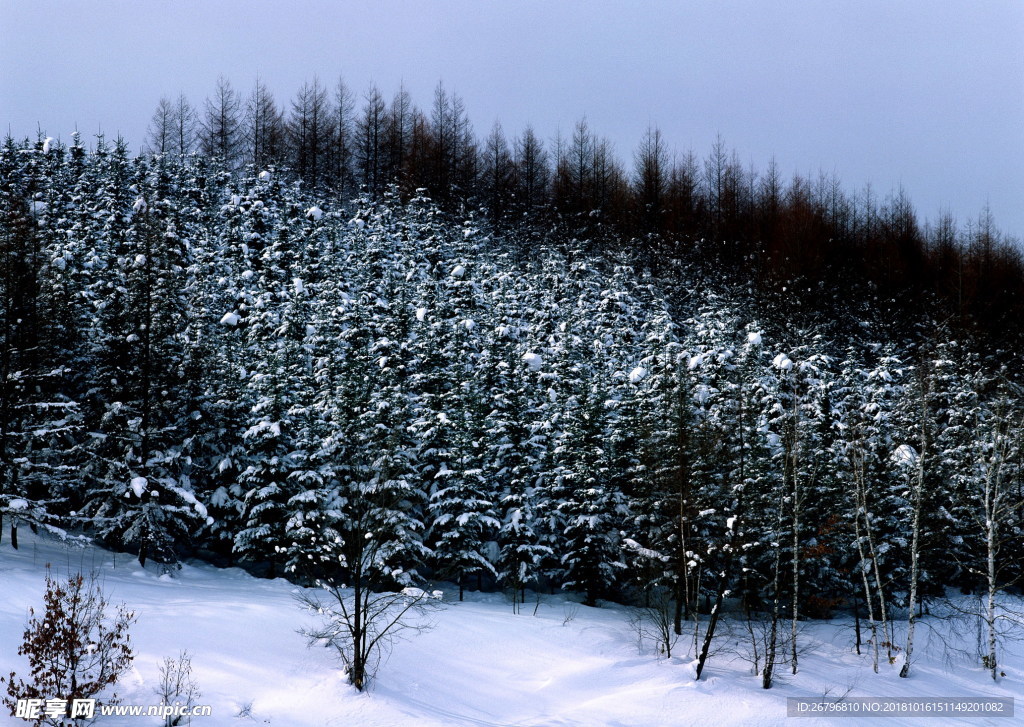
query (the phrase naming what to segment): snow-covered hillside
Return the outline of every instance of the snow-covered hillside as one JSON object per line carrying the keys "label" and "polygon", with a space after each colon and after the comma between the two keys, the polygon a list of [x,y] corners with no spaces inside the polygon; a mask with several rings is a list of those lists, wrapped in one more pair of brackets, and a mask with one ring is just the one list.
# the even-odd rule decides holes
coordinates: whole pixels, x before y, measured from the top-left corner
{"label": "snow-covered hillside", "polygon": [[[810,623],[805,638],[808,647],[798,675],[781,674],[774,689],[765,692],[744,661],[721,645],[700,682],[693,680],[692,651],[681,641],[671,661],[640,651],[624,607],[585,608],[563,595],[544,595],[538,607],[530,603],[516,616],[502,595],[469,593],[465,603],[449,603],[434,616],[435,628],[399,643],[367,693],[360,694],[347,684],[329,649],[307,647],[296,631],[311,619],[294,602],[295,586],[283,580],[258,580],[237,569],[219,569],[203,564],[187,565],[172,576],[140,567],[136,559],[96,548],[74,549],[25,533],[16,552],[6,540],[0,547],[0,673],[26,672],[25,660],[16,654],[29,606],[40,607],[46,563],[60,576],[77,569],[98,569],[113,603],[124,602],[139,615],[131,634],[136,651],[135,666],[118,690],[125,704],[154,704],[159,662],[188,649],[202,695],[196,702],[212,706],[212,717],[195,719],[197,725],[267,724],[288,727],[364,726],[605,725],[781,725],[793,722],[786,715],[786,697],[972,696],[1019,697],[1024,658],[1020,644],[1012,644],[1002,659],[1007,676],[995,685],[983,670],[952,661],[940,646],[941,627],[924,642],[912,679],[898,679],[895,665],[873,675],[869,659],[852,654],[852,624],[847,620]],[[157,723],[154,718],[110,717],[99,723],[113,727]],[[1015,719],[942,719],[941,724],[1013,724]],[[914,725],[920,719],[870,719],[871,724]],[[857,724],[849,719],[820,720],[798,719],[797,724]]]}

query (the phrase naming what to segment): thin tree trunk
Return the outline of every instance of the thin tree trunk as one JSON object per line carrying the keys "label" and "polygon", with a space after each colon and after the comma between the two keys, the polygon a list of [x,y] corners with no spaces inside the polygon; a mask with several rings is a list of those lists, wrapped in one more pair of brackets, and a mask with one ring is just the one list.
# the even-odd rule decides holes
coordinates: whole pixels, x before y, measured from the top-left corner
{"label": "thin tree trunk", "polygon": [[[366,613],[366,600],[368,596],[363,593],[361,574],[361,565],[357,560],[353,575],[353,607],[352,622],[353,656],[351,672],[349,676],[350,682],[358,691],[363,691],[365,675],[365,628],[363,624],[363,620]],[[361,548],[357,558],[365,557]]]}
{"label": "thin tree trunk", "polygon": [[[711,610],[711,616],[699,656],[696,671],[696,679],[699,680],[704,667],[721,613],[731,574],[744,512],[744,485],[746,474],[745,440],[742,425],[740,431],[740,453],[738,473],[739,484],[736,489],[737,497],[731,521],[727,521],[728,541],[725,547],[726,554],[716,594],[715,604]],[[740,421],[743,421],[743,405],[740,401]]]}
{"label": "thin tree trunk", "polygon": [[893,646],[893,639],[887,613],[886,601],[877,553],[874,544],[873,531],[865,509],[865,524],[868,541],[870,558],[873,566],[882,632],[882,637],[885,642],[888,660],[891,664],[893,660],[892,650]]}
{"label": "thin tree trunk", "polygon": [[799,565],[799,540],[801,523],[800,519],[801,511],[801,497],[798,467],[799,461],[799,445],[796,416],[797,412],[794,405],[793,438],[790,469],[792,481],[792,495],[793,499],[792,512],[792,553],[791,558],[792,580],[791,635],[791,669],[794,676],[798,671],[797,637],[798,633],[800,572]]}
{"label": "thin tree trunk", "polygon": [[861,630],[860,607],[860,600],[858,596],[856,583],[853,587],[854,614],[855,620],[855,651],[858,656],[861,655],[861,645],[862,639]]}
{"label": "thin tree trunk", "polygon": [[994,681],[998,680],[996,618],[996,597],[998,592],[996,558],[998,546],[998,520],[1000,514],[1001,465],[1005,455],[1004,447],[1005,439],[997,427],[995,444],[985,480],[984,500],[986,523],[986,566],[987,594],[986,614],[987,638],[987,665]]}
{"label": "thin tree trunk", "polygon": [[993,681],[998,679],[996,643],[996,579],[995,542],[995,526],[994,519],[990,518],[988,523],[987,562],[988,589],[987,598],[986,621],[988,633],[988,665]]}
{"label": "thin tree trunk", "polygon": [[726,560],[723,567],[714,605],[711,610],[710,620],[706,629],[702,647],[699,655],[696,670],[696,680],[699,680],[704,667],[720,616],[726,591],[731,574],[733,558],[735,547],[735,530],[736,524],[734,520],[733,533],[730,537],[730,542],[727,546]]}
{"label": "thin tree trunk", "polygon": [[760,653],[758,649],[758,639],[754,629],[751,611],[749,603],[746,603],[745,608],[746,623],[748,632],[751,639],[752,654],[753,660],[753,674],[757,676],[760,672]]}
{"label": "thin tree trunk", "polygon": [[680,576],[675,585],[675,595],[674,612],[673,627],[676,635],[682,635],[682,624],[685,594],[682,578]]}
{"label": "thin tree trunk", "polygon": [[701,574],[700,569],[695,580],[695,593],[693,606],[691,612],[694,623],[694,637],[693,644],[694,652],[696,655],[698,649],[700,624],[699,601],[700,578]]}
{"label": "thin tree trunk", "polygon": [[777,648],[777,629],[779,617],[779,578],[781,566],[781,552],[777,546],[776,551],[773,584],[773,606],[768,641],[766,646],[765,665],[762,675],[762,687],[767,690],[772,687]]}
{"label": "thin tree trunk", "polygon": [[777,608],[778,602],[777,597],[775,603],[775,607],[772,613],[770,629],[765,658],[765,665],[762,675],[762,688],[767,689],[772,688],[777,646],[777,628],[779,616]]}
{"label": "thin tree trunk", "polygon": [[798,497],[797,492],[796,479],[794,476],[794,500],[793,531],[792,580],[793,584],[792,592],[791,641],[791,667],[793,675],[798,672],[797,636],[798,630],[799,608],[799,529],[800,525],[799,516],[799,506],[796,502]]}
{"label": "thin tree trunk", "polygon": [[[925,423],[922,418],[921,443],[921,451],[918,456],[916,482],[914,489],[914,499],[912,529],[910,590],[910,598],[908,606],[908,628],[906,640],[905,659],[899,675],[903,679],[909,675],[913,651],[918,591],[919,563],[920,520],[924,470],[924,462],[926,446]],[[924,400],[921,407],[924,409]]]}
{"label": "thin tree trunk", "polygon": [[[857,506],[854,519],[855,527],[855,536],[861,565],[859,569],[861,573],[871,635],[873,670],[878,674],[879,656],[879,642],[873,602],[866,564],[866,556],[864,550],[864,540],[861,533],[861,515],[863,514],[866,528],[868,532],[867,538],[873,563],[876,570],[876,583],[879,588],[879,597],[882,598],[881,586],[877,579],[877,560],[871,547],[870,524],[867,515],[867,509],[866,484],[864,480],[863,461],[862,455],[855,458],[855,473],[857,493]],[[858,630],[858,655],[859,651],[859,628]],[[884,604],[881,604],[882,611],[884,615]]]}

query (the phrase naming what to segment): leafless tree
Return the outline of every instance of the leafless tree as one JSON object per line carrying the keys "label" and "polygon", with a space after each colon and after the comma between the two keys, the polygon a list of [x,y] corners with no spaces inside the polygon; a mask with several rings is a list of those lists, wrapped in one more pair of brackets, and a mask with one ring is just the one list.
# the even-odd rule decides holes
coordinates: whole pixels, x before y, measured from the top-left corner
{"label": "leafless tree", "polygon": [[481,161],[481,183],[484,190],[485,200],[492,219],[496,220],[503,217],[511,201],[514,186],[514,166],[511,153],[500,122],[496,122],[485,141]]}
{"label": "leafless tree", "polygon": [[[772,542],[773,562],[771,588],[772,598],[771,609],[768,613],[767,624],[762,630],[764,635],[764,667],[761,673],[762,677],[762,687],[767,690],[773,686],[780,638],[778,626],[780,621],[782,561],[782,551],[779,542]],[[785,487],[779,487],[779,502],[777,508],[774,538],[781,540],[784,519],[786,494]]]}
{"label": "leafless tree", "polygon": [[[191,658],[187,651],[182,651],[177,658],[165,657],[159,668],[159,682],[154,691],[160,699],[163,705],[172,705],[176,703],[191,709],[202,695],[193,676]],[[182,724],[183,717],[180,715],[164,717],[164,727],[176,727]],[[191,724],[191,717],[188,716],[186,724]]]}
{"label": "leafless tree", "polygon": [[338,195],[343,200],[348,200],[354,191],[355,181],[353,165],[353,159],[355,139],[355,100],[352,92],[345,83],[343,78],[339,77],[334,94],[332,148],[330,156],[334,185]]}
{"label": "leafless tree", "polygon": [[315,76],[313,81],[304,83],[291,103],[291,112],[286,126],[291,163],[296,172],[306,183],[315,188],[319,185],[328,166],[329,138],[331,126],[330,119],[330,106],[326,89]]}
{"label": "leafless tree", "polygon": [[406,173],[406,161],[411,148],[415,111],[410,93],[402,86],[393,98],[387,114],[384,138],[383,163],[383,175],[390,181],[402,181]]}
{"label": "leafless tree", "polygon": [[634,155],[634,193],[642,216],[648,226],[657,229],[662,225],[661,216],[665,202],[669,163],[667,150],[660,131],[657,127],[648,127],[641,142]]}
{"label": "leafless tree", "polygon": [[557,178],[556,196],[559,202],[572,212],[581,212],[586,207],[592,180],[592,166],[594,158],[594,140],[585,117],[576,122],[571,139],[566,146],[564,154],[559,154],[559,164],[556,172]]}
{"label": "leafless tree", "polygon": [[546,201],[550,173],[547,154],[542,142],[531,127],[527,126],[515,143],[516,201],[526,210],[538,207]]}
{"label": "leafless tree", "polygon": [[930,457],[928,432],[931,419],[930,400],[933,381],[930,366],[926,365],[918,368],[919,447],[908,463],[912,468],[912,472],[908,474],[912,500],[912,537],[910,549],[911,567],[909,588],[908,619],[905,647],[905,659],[899,674],[902,679],[909,676],[912,661],[917,613],[920,563],[921,523],[926,467]]}
{"label": "leafless tree", "polygon": [[171,154],[176,153],[175,144],[176,137],[175,132],[175,110],[173,102],[166,97],[162,97],[151,119],[148,131],[148,140],[151,152],[158,155]]}
{"label": "leafless tree", "polygon": [[345,668],[350,683],[359,691],[363,691],[374,676],[381,660],[389,654],[394,641],[406,632],[420,632],[430,627],[429,614],[441,605],[441,592],[430,593],[414,587],[408,587],[398,592],[375,592],[364,585],[347,587],[331,584],[321,584],[321,589],[304,591],[296,597],[304,608],[320,617],[321,623],[317,626],[302,629],[300,633],[307,638],[309,645],[323,645],[334,649]]}
{"label": "leafless tree", "polygon": [[594,210],[606,212],[616,209],[626,190],[625,176],[617,160],[612,143],[606,138],[593,140],[593,153],[591,167],[592,192],[593,200],[591,204]]}
{"label": "leafless tree", "polygon": [[1005,621],[1019,628],[1024,624],[1019,613],[1011,613],[999,604],[1001,593],[1008,584],[1003,574],[1008,567],[1000,551],[1010,542],[1006,534],[1024,503],[1014,497],[1012,484],[1020,475],[1022,421],[1014,402],[1020,401],[1020,391],[1004,381],[973,428],[974,438],[975,462],[967,496],[972,502],[972,513],[984,546],[984,564],[972,564],[970,570],[980,577],[985,585],[984,604],[981,615],[985,628],[985,648],[981,663],[990,673],[993,680],[998,680],[999,674],[997,646],[1000,639],[1000,622]]}
{"label": "leafless tree", "polygon": [[257,79],[247,102],[244,123],[245,142],[246,148],[244,156],[247,162],[259,169],[280,161],[283,153],[284,139],[284,124],[282,112],[278,109],[272,94],[263,81]]}
{"label": "leafless tree", "polygon": [[208,156],[220,158],[227,167],[233,170],[237,164],[242,140],[242,121],[240,113],[241,103],[239,96],[231,84],[224,76],[218,78],[213,96],[208,98],[205,103],[205,110],[201,127],[201,151]]}
{"label": "leafless tree", "polygon": [[692,151],[674,160],[669,171],[667,183],[667,203],[671,226],[678,230],[689,231],[695,229],[702,203],[699,168],[696,155]]}
{"label": "leafless tree", "polygon": [[387,181],[384,176],[384,144],[387,122],[387,107],[380,90],[374,85],[369,88],[364,97],[365,102],[360,116],[356,123],[355,150],[356,167],[360,183],[364,186],[371,195],[379,195]]}
{"label": "leafless tree", "polygon": [[646,642],[650,641],[655,644],[658,654],[667,659],[672,658],[672,651],[680,637],[674,627],[674,606],[668,589],[659,589],[650,597],[648,606],[631,608],[629,614],[629,622],[637,636],[638,644],[642,654]]}
{"label": "leafless tree", "polygon": [[854,519],[855,537],[859,559],[858,570],[861,576],[869,624],[873,654],[873,671],[878,672],[880,647],[883,641],[887,647],[889,660],[892,661],[892,637],[888,621],[887,601],[879,564],[879,555],[874,531],[870,495],[870,489],[866,472],[865,447],[857,432],[848,451],[853,476],[855,503]]}
{"label": "leafless tree", "polygon": [[194,149],[197,119],[195,111],[184,94],[179,94],[175,106],[174,122],[175,146],[178,155],[185,156],[192,153]]}
{"label": "leafless tree", "polygon": [[471,124],[462,98],[456,94],[451,95],[451,117],[452,143],[450,156],[447,162],[450,170],[449,175],[452,193],[457,198],[471,195],[477,176],[477,145]]}

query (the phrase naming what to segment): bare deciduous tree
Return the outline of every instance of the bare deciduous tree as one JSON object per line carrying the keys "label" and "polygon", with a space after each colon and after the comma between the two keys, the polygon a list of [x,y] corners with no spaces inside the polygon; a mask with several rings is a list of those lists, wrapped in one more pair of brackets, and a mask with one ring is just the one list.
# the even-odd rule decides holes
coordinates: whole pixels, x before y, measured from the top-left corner
{"label": "bare deciduous tree", "polygon": [[213,96],[206,100],[205,111],[201,127],[201,150],[206,155],[220,158],[230,170],[237,162],[241,141],[242,120],[240,116],[241,103],[238,94],[227,79],[222,76],[218,80]]}
{"label": "bare deciduous tree", "polygon": [[527,126],[515,143],[516,198],[519,204],[526,210],[541,206],[547,198],[550,172],[548,165],[548,157],[542,142],[531,127]]}
{"label": "bare deciduous tree", "polygon": [[184,94],[180,94],[175,104],[174,127],[175,141],[175,149],[179,155],[184,156],[193,153],[195,141],[196,121],[196,113]]}
{"label": "bare deciduous tree", "polygon": [[661,216],[665,201],[669,163],[667,151],[660,130],[656,127],[649,127],[634,155],[634,188],[641,215],[647,225],[654,229],[659,229],[662,223]]}
{"label": "bare deciduous tree", "polygon": [[489,213],[494,220],[502,219],[508,207],[513,192],[514,176],[514,168],[511,153],[500,122],[496,121],[485,142],[481,160],[481,180]]}
{"label": "bare deciduous tree", "polygon": [[307,590],[296,597],[301,605],[322,618],[320,626],[302,629],[300,633],[306,637],[310,646],[320,644],[335,649],[344,666],[350,683],[359,691],[363,691],[373,677],[382,658],[387,656],[395,639],[407,631],[423,631],[431,626],[427,618],[430,611],[440,605],[441,593],[437,591],[430,593],[414,587],[408,587],[399,592],[374,592],[367,588],[351,588],[322,583],[322,593]]}
{"label": "bare deciduous tree", "polygon": [[313,82],[303,83],[291,105],[291,113],[287,126],[291,162],[298,175],[314,189],[318,186],[328,168],[329,137],[332,125],[330,121],[330,106],[326,89],[315,76]]}
{"label": "bare deciduous tree", "polygon": [[148,131],[148,140],[152,153],[160,155],[174,153],[176,136],[175,131],[175,110],[174,105],[167,97],[162,97],[152,117]]}
{"label": "bare deciduous tree", "polygon": [[365,93],[365,101],[361,115],[356,123],[355,150],[355,157],[359,180],[371,196],[377,196],[387,182],[384,176],[384,144],[388,120],[386,103],[379,89],[374,85]]}
{"label": "bare deciduous tree", "polygon": [[[166,657],[159,668],[159,684],[154,690],[160,699],[162,704],[168,706],[177,704],[191,709],[202,695],[192,674],[191,658],[187,651],[182,651],[177,658]],[[191,717],[185,718],[180,715],[172,715],[164,717],[164,727],[176,727],[183,724],[182,720],[187,718],[186,724],[191,724]]]}
{"label": "bare deciduous tree", "polygon": [[651,641],[655,644],[658,654],[667,659],[672,658],[672,651],[680,637],[674,627],[674,605],[669,591],[663,588],[652,594],[647,607],[637,607],[630,610],[629,622],[637,636],[639,649],[643,652],[645,643]]}
{"label": "bare deciduous tree", "polygon": [[247,103],[244,124],[246,150],[244,156],[246,161],[256,167],[261,168],[279,161],[283,153],[284,121],[271,93],[262,80],[257,79]]}

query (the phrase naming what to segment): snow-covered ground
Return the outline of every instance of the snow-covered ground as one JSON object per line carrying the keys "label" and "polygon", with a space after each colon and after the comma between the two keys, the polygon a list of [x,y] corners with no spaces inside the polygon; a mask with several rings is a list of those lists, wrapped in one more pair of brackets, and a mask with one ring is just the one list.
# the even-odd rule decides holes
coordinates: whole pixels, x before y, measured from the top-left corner
{"label": "snow-covered ground", "polygon": [[[680,642],[671,661],[640,653],[624,607],[589,608],[572,604],[563,596],[544,596],[536,611],[531,603],[517,616],[501,594],[468,594],[466,603],[449,603],[433,617],[435,626],[398,644],[368,693],[360,694],[347,685],[330,649],[308,647],[296,630],[311,621],[293,600],[296,587],[283,580],[259,580],[240,570],[190,564],[170,578],[153,566],[143,570],[134,559],[95,548],[71,549],[25,532],[17,552],[6,538],[0,546],[0,673],[26,672],[25,659],[17,655],[28,607],[41,605],[45,564],[51,563],[56,576],[78,569],[99,569],[112,602],[125,602],[139,617],[131,633],[136,652],[135,666],[118,690],[125,704],[155,704],[158,667],[163,658],[188,649],[202,696],[197,703],[212,706],[212,716],[193,720],[196,725],[270,724],[288,727],[360,725],[364,727],[400,726],[715,725],[853,725],[862,719],[786,718],[786,697],[912,697],[1021,696],[1024,659],[1020,643],[1002,659],[1007,676],[995,685],[982,669],[956,661],[925,628],[913,677],[899,680],[896,666],[885,665],[874,675],[868,657],[852,653],[852,624],[843,620],[808,625],[802,637],[809,648],[795,677],[784,670],[773,690],[763,690],[745,662],[730,652],[715,655],[700,682],[693,680],[692,650]],[[872,725],[1005,725],[1024,722],[1024,718],[943,718],[870,718]],[[157,724],[156,718],[110,717],[98,723],[113,726]]]}

